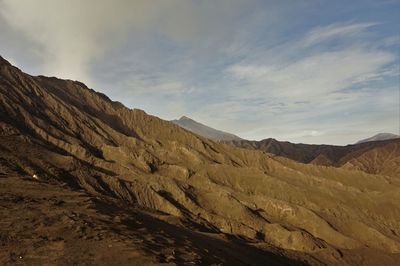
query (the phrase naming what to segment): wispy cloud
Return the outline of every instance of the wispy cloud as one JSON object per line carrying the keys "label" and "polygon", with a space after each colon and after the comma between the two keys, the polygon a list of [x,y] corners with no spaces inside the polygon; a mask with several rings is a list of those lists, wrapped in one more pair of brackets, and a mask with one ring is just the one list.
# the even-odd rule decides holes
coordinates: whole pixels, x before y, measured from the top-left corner
{"label": "wispy cloud", "polygon": [[396,60],[396,55],[388,52],[379,51],[366,49],[361,47],[350,47],[339,51],[326,51],[311,55],[294,62],[282,62],[278,65],[234,65],[229,67],[227,71],[240,80],[244,80],[251,91],[261,96],[269,96],[300,101],[319,96],[346,89],[356,84],[361,81],[365,81],[372,78],[377,78],[388,73],[382,71],[384,66]]}
{"label": "wispy cloud", "polygon": [[[391,89],[385,89],[385,84],[371,84],[371,82],[383,82],[396,76],[398,71],[396,64],[397,55],[393,52],[381,49],[364,37],[364,32],[377,23],[332,24],[330,25],[313,29],[297,40],[291,40],[292,44],[283,44],[283,49],[277,48],[266,52],[260,56],[261,60],[254,58],[230,65],[226,71],[232,86],[231,97],[237,100],[238,108],[227,109],[238,112],[247,110],[242,99],[266,99],[263,105],[251,103],[252,114],[263,114],[257,117],[258,122],[263,119],[269,126],[261,127],[251,123],[240,132],[244,136],[265,136],[279,133],[278,137],[291,140],[300,139],[326,139],[325,135],[329,135],[327,126],[320,128],[321,121],[334,119],[337,127],[337,116],[345,116],[354,119],[362,112],[368,112],[368,103],[372,98],[378,103],[390,93]],[[393,112],[397,106],[393,91],[392,98],[381,102],[378,108],[389,110]],[[279,131],[273,132],[273,128],[283,128],[282,123],[289,123],[298,130],[293,133]],[[321,47],[310,50],[309,46],[322,42],[326,44]],[[329,42],[341,43],[339,46],[331,46]],[[303,123],[303,128],[293,125],[299,122]],[[274,57],[270,62],[263,58]],[[364,126],[369,126],[367,121]]]}
{"label": "wispy cloud", "polygon": [[309,46],[317,44],[322,42],[331,40],[335,38],[344,38],[349,37],[352,39],[358,35],[365,33],[368,28],[372,27],[377,25],[379,23],[338,23],[330,25],[321,27],[317,27],[309,32],[302,41],[304,46]]}

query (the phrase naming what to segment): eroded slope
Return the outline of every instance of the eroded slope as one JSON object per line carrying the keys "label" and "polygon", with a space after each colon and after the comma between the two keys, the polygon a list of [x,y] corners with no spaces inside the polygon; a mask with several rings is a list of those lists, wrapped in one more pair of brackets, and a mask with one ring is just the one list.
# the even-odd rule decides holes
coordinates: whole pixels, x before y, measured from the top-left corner
{"label": "eroded slope", "polygon": [[0,164],[4,173],[12,171],[31,176],[36,173],[41,180],[59,180],[74,188],[82,188],[90,194],[108,196],[134,206],[164,213],[176,218],[187,228],[196,227],[214,234],[222,234],[241,238],[255,247],[261,252],[284,252],[289,257],[302,258],[309,263],[348,264],[365,262],[384,261],[388,264],[394,263],[400,256],[400,207],[395,203],[400,201],[400,181],[395,177],[369,174],[365,172],[302,164],[280,157],[276,157],[260,151],[236,148],[199,137],[171,123],[149,115],[140,110],[131,110],[89,89],[81,83],[44,77],[31,77],[3,61],[0,67]]}

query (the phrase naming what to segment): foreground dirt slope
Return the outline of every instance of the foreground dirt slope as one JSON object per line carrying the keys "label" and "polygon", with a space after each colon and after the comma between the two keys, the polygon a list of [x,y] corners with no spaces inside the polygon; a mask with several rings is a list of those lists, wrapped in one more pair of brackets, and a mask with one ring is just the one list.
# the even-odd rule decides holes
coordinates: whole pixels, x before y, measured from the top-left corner
{"label": "foreground dirt slope", "polygon": [[0,178],[0,214],[2,218],[0,230],[0,265],[26,264],[31,265],[188,265],[217,265],[222,264],[233,265],[258,264],[281,265],[300,264],[300,261],[286,259],[283,254],[274,254],[270,252],[263,252],[238,240],[229,240],[223,235],[217,235],[188,229],[181,225],[178,220],[161,213],[155,213],[124,204],[103,196],[94,197],[82,191],[73,191],[56,183],[50,183],[12,174],[2,174]]}
{"label": "foreground dirt slope", "polygon": [[[31,176],[37,175],[39,179],[64,183],[74,189],[82,189],[91,195],[112,198],[130,206],[160,212],[189,232],[199,230],[212,235],[214,239],[220,234],[234,238],[239,238],[263,254],[283,254],[290,259],[303,260],[310,264],[373,264],[379,262],[394,266],[400,258],[400,197],[400,181],[396,176],[384,175],[371,175],[361,171],[302,164],[259,151],[236,148],[199,137],[171,123],[149,115],[140,110],[131,110],[86,87],[82,83],[43,77],[32,77],[22,72],[4,60],[0,60],[0,172]],[[240,258],[242,263],[258,264],[255,253]],[[157,222],[151,219],[149,234],[158,230]],[[6,244],[10,253],[14,249]]]}
{"label": "foreground dirt slope", "polygon": [[368,142],[345,146],[323,145],[298,144],[287,142],[278,141],[274,139],[265,139],[260,141],[238,140],[225,142],[237,147],[260,150],[297,161],[303,163],[308,163],[327,166],[342,167],[348,169],[358,169],[373,174],[379,174],[395,176],[399,176],[400,162],[400,149],[398,148],[400,144],[400,138],[388,140]]}

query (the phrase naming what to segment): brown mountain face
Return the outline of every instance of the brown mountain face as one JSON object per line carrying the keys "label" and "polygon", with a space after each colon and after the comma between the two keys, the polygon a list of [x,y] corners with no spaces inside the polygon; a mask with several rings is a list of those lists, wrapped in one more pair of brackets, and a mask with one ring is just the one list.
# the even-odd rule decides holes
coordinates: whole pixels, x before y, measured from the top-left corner
{"label": "brown mountain face", "polygon": [[350,152],[340,160],[340,164],[342,168],[351,169],[355,169],[364,171],[368,173],[385,175],[400,178],[400,138],[395,140],[380,142],[374,142],[362,149],[354,149],[354,151]]}
{"label": "brown mountain face", "polygon": [[[251,265],[326,264],[352,265],[361,263],[395,265],[400,258],[400,179],[391,172],[374,175],[360,171],[298,163],[289,159],[271,155],[261,151],[237,148],[200,137],[173,124],[135,109],[131,110],[78,82],[40,76],[30,76],[0,59],[0,185],[1,205],[0,254],[0,264],[14,264],[18,261],[30,264],[118,264],[123,265],[168,263],[172,265],[201,264]],[[364,170],[363,164],[375,155],[364,153],[345,167]],[[329,154],[318,159],[322,161],[332,160]],[[399,162],[395,159],[384,163],[392,166]]]}
{"label": "brown mountain face", "polygon": [[250,149],[259,150],[281,156],[303,163],[328,166],[341,167],[348,169],[355,169],[364,171],[373,174],[381,174],[395,177],[399,177],[400,165],[400,139],[395,139],[380,141],[374,141],[351,145],[344,146],[324,145],[296,144],[288,142],[283,142],[272,139],[267,139],[259,141],[251,141],[245,140],[225,142],[235,146]]}

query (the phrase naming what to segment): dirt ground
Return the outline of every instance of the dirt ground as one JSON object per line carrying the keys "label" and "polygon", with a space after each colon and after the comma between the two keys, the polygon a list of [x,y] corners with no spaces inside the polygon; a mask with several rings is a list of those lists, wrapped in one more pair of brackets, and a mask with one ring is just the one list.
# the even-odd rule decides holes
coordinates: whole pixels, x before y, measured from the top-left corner
{"label": "dirt ground", "polygon": [[283,265],[302,264],[298,261],[293,261],[287,258],[264,251],[243,243],[239,240],[228,239],[223,235],[209,233],[198,230],[188,230],[178,225],[182,222],[168,215],[148,212],[131,207],[118,205],[113,199],[93,197],[82,191],[73,191],[66,187],[19,176],[0,175],[0,265],[159,265],[244,265],[249,264],[258,265]]}

